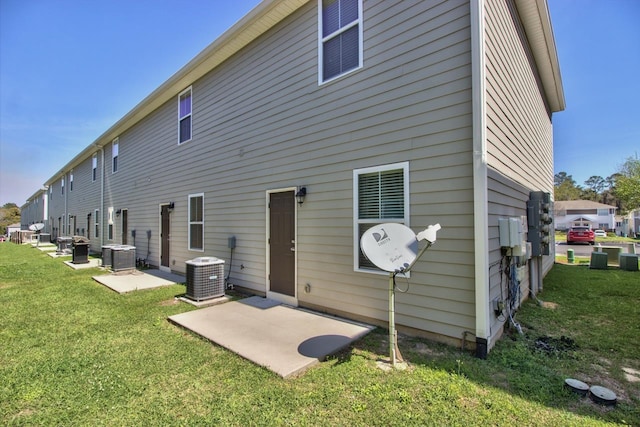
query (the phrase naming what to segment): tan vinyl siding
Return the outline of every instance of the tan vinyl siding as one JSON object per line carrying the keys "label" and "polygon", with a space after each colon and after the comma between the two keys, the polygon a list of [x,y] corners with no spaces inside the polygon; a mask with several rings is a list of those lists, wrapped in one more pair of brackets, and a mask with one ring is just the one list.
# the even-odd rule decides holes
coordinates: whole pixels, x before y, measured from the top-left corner
{"label": "tan vinyl siding", "polygon": [[[553,193],[553,178],[552,127],[549,111],[544,98],[527,40],[511,0],[485,2],[486,24],[487,128],[489,217],[490,252],[489,264],[493,265],[501,260],[498,227],[498,219],[512,216],[519,217],[526,215],[526,203],[530,191],[541,190]],[[490,271],[490,301],[500,296],[500,283],[499,266],[494,266]],[[498,320],[491,311],[491,345],[501,333],[504,320]],[[520,286],[522,298],[529,294],[529,265],[524,279]],[[545,273],[553,266],[554,256],[543,257],[543,269]]]}
{"label": "tan vinyl siding", "polygon": [[[266,292],[266,190],[307,185],[307,200],[298,210],[298,300],[302,304],[384,322],[387,317],[387,276],[353,272],[353,169],[410,161],[411,226],[417,231],[439,221],[444,229],[436,246],[412,272],[410,293],[398,297],[397,324],[458,338],[474,325],[473,228],[469,15],[466,1],[428,2],[366,2],[364,6],[364,68],[323,86],[317,84],[317,4],[312,1],[192,85],[192,141],[177,145],[177,95],[119,137],[119,171],[115,174],[106,173],[105,208],[128,209],[130,229],[136,229],[137,256],[146,255],[146,229],[152,230],[150,263],[159,265],[159,204],[174,201],[175,208],[171,215],[171,269],[184,273],[184,261],[204,254],[188,250],[187,195],[204,193],[205,255],[231,260],[226,238],[233,235],[237,237],[230,282],[260,292]],[[105,159],[111,159],[110,144],[106,144]],[[303,293],[308,282],[312,292]]]}
{"label": "tan vinyl siding", "polygon": [[[192,140],[178,145],[178,94],[188,86],[177,88],[174,96],[136,123],[104,141],[104,202],[101,206],[102,152],[98,152],[97,181],[91,182],[91,153],[74,163],[74,188],[70,209],[80,224],[93,209],[100,209],[101,239],[96,239],[91,229],[93,250],[101,243],[121,243],[121,220],[114,214],[114,240],[107,241],[107,211],[128,209],[129,244],[135,243],[130,234],[135,229],[137,256],[156,266],[160,264],[160,206],[172,202],[169,268],[184,273],[186,260],[201,256],[215,256],[226,260],[225,273],[229,271],[230,252],[226,238],[236,236],[229,282],[263,294],[267,290],[266,191],[306,185],[308,192],[304,205],[297,206],[297,299],[300,304],[385,325],[388,313],[387,275],[353,272],[353,170],[409,161],[410,227],[417,232],[436,222],[443,225],[436,244],[412,270],[408,294],[398,294],[396,308],[397,326],[460,340],[464,331],[475,329],[475,306],[470,23],[468,0],[429,1],[363,1],[364,67],[331,82],[318,86],[317,2],[310,1],[202,77],[188,84],[192,89]],[[204,194],[204,252],[188,250],[188,195]],[[119,137],[118,172],[112,174],[112,140]],[[54,185],[53,213],[62,209],[58,178]]]}
{"label": "tan vinyl siding", "polygon": [[74,177],[73,184],[73,191],[70,190],[70,185],[65,185],[67,194],[67,204],[68,214],[76,216],[76,228],[84,229],[84,234],[86,237],[88,228],[87,219],[87,215],[91,212],[91,228],[90,232],[91,244],[90,249],[97,252],[101,251],[100,242],[100,237],[95,238],[95,209],[101,209],[100,203],[101,175],[101,159],[98,154],[98,169],[95,183],[92,180],[92,158],[91,156],[73,168],[73,173]]}
{"label": "tan vinyl siding", "polygon": [[550,114],[547,108],[536,77],[538,71],[532,68],[531,55],[515,9],[510,0],[486,2],[486,59],[487,69],[488,165],[506,176],[535,190],[553,192],[553,172],[552,129]]}

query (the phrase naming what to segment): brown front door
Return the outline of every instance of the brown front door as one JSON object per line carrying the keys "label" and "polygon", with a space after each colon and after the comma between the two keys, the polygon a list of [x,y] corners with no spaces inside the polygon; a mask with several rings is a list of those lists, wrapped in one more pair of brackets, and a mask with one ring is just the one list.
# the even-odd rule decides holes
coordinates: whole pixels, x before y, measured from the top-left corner
{"label": "brown front door", "polygon": [[270,264],[270,276],[269,274],[270,291],[289,296],[295,297],[295,199],[293,190],[279,193],[271,193],[269,200],[270,223],[269,232]]}
{"label": "brown front door", "polygon": [[170,266],[169,262],[170,256],[169,254],[170,250],[170,214],[168,205],[162,205],[161,208],[161,266],[166,267]]}

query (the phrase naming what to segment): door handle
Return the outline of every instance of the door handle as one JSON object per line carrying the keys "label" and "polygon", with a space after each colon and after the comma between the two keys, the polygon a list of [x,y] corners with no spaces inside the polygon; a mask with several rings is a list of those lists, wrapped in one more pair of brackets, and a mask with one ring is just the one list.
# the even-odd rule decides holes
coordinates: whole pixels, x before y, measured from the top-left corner
{"label": "door handle", "polygon": [[291,251],[294,252],[295,252],[295,247],[290,248]]}

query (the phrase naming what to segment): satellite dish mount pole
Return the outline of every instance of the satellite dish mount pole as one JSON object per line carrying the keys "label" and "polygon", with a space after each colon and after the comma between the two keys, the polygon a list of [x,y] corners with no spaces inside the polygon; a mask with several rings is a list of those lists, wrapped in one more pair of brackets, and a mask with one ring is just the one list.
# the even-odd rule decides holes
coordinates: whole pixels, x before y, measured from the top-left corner
{"label": "satellite dish mount pole", "polygon": [[440,224],[431,225],[422,232],[418,233],[416,237],[418,241],[422,240],[426,240],[427,244],[421,249],[413,261],[408,266],[389,273],[389,345],[390,359],[392,367],[396,367],[396,360],[403,361],[397,342],[397,332],[395,328],[395,276],[400,273],[404,274],[408,273],[424,253],[436,240],[436,233],[441,228]]}

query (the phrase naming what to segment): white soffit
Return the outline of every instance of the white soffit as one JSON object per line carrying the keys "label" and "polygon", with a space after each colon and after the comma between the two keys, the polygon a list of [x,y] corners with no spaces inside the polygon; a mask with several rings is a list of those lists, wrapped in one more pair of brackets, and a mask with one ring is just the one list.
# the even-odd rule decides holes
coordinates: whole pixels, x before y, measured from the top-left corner
{"label": "white soffit", "polygon": [[548,102],[553,112],[565,110],[565,101],[559,64],[547,1],[543,0],[514,0],[525,30],[542,82]]}

